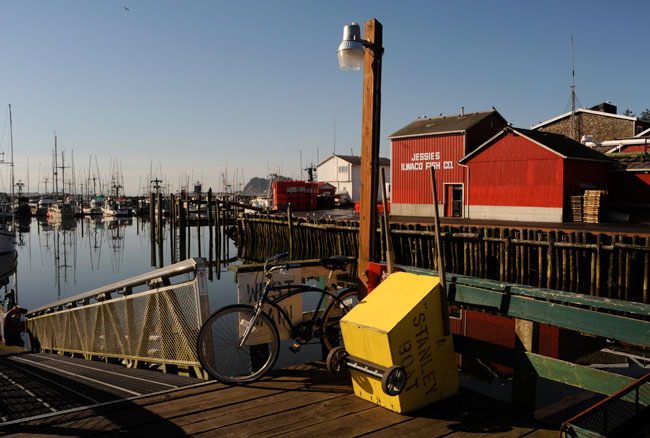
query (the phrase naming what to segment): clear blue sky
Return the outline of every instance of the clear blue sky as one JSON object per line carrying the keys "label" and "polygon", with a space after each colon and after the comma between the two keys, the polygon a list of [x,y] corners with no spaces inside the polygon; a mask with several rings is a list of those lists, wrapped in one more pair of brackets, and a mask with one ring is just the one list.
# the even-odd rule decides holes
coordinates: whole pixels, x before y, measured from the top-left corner
{"label": "clear blue sky", "polygon": [[[8,151],[7,103],[13,106],[16,177],[26,182],[28,157],[30,188],[36,191],[38,176],[50,175],[54,131],[58,135],[60,148],[73,152],[77,176],[88,172],[89,156],[95,173],[95,156],[104,179],[109,174],[112,161],[121,164],[127,193],[135,195],[148,178],[150,166],[176,189],[183,175],[217,189],[224,169],[247,179],[280,170],[287,176],[300,177],[300,153],[303,167],[334,152],[360,154],[362,73],[340,72],[335,55],[344,24],[376,17],[384,26],[384,55],[382,93],[382,156],[390,156],[388,135],[422,115],[452,114],[488,110],[494,105],[511,124],[525,128],[569,110],[571,72],[570,37],[574,37],[578,106],[592,106],[609,99],[622,112],[628,108],[638,115],[650,105],[647,17],[650,13],[649,1],[401,1],[173,1],[151,0],[60,1],[0,1],[0,97],[2,124],[0,151]],[[1,167],[1,190],[7,190],[5,165]]]}

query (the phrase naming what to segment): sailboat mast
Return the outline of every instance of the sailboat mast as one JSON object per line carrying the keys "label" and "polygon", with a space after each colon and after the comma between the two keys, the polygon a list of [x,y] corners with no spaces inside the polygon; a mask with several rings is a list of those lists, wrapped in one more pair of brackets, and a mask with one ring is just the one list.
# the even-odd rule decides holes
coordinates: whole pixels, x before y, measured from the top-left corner
{"label": "sailboat mast", "polygon": [[12,115],[11,109],[11,105],[9,103],[9,113],[10,135],[11,161],[10,164],[11,171],[10,172],[11,196],[12,203],[14,200],[14,159],[13,138]]}
{"label": "sailboat mast", "polygon": [[570,121],[571,135],[574,140],[578,141],[576,129],[575,112],[576,112],[575,103],[576,98],[575,91],[575,79],[574,60],[573,37],[571,37],[571,55],[572,69],[571,102],[571,112]]}
{"label": "sailboat mast", "polygon": [[[10,133],[10,142],[11,154],[10,173],[11,195],[11,202],[13,206],[14,200],[14,159],[13,136],[13,132],[12,117],[11,106],[9,103],[9,111]],[[16,212],[14,211],[12,215],[12,229],[15,234],[15,226]]]}
{"label": "sailboat mast", "polygon": [[54,137],[54,160],[53,173],[55,192],[55,198],[58,198],[59,193],[58,190],[58,172],[57,153],[58,155],[57,146],[57,137],[55,132]]}

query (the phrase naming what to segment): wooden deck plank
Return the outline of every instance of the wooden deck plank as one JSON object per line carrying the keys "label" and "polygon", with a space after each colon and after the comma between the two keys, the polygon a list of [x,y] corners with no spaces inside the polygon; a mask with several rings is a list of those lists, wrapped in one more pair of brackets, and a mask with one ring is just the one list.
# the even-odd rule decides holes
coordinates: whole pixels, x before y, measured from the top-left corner
{"label": "wooden deck plank", "polygon": [[185,433],[194,436],[216,433],[229,435],[230,431],[245,430],[247,435],[252,435],[259,424],[263,429],[269,427],[269,423],[275,425],[281,422],[283,413],[304,409],[311,409],[322,404],[337,404],[340,397],[345,397],[347,394],[337,390],[333,391],[329,389],[315,391],[295,390],[277,394],[263,399],[254,400],[234,406],[215,409],[209,412],[177,418],[173,420],[174,424],[180,426]]}
{"label": "wooden deck plank", "polygon": [[371,403],[360,399],[353,395],[349,396],[363,403],[350,403],[357,406],[357,409],[346,412],[339,410],[340,415],[326,421],[313,421],[311,425],[295,430],[284,432],[280,432],[271,436],[282,437],[299,437],[323,435],[328,435],[338,437],[353,437],[378,431],[384,428],[404,421],[403,416]]}
{"label": "wooden deck plank", "polygon": [[[14,435],[18,436],[27,436],[40,430],[55,428],[61,430],[69,427],[77,430],[81,425],[89,424],[88,420],[92,418],[91,430],[76,436],[83,436],[93,431],[102,430],[106,431],[126,429],[143,424],[155,424],[174,416],[180,416],[243,403],[251,400],[262,399],[274,394],[331,382],[335,377],[323,370],[309,373],[297,371],[281,373],[274,373],[274,377],[252,385],[231,387],[219,384],[207,385],[199,388],[187,389],[156,396],[127,401],[63,416],[55,416],[48,419],[22,423],[19,428],[21,432],[27,432],[27,435]],[[179,394],[186,394],[179,398]]]}
{"label": "wooden deck plank", "polygon": [[459,393],[448,399],[437,402],[415,412],[410,415],[404,415],[404,421],[376,432],[373,436],[389,438],[415,436],[421,436],[422,430],[426,430],[429,436],[442,436],[459,429],[460,425],[469,425],[479,423],[492,416],[497,415],[502,407],[500,403],[476,393],[470,393],[462,389]]}
{"label": "wooden deck plank", "polygon": [[269,377],[254,384],[234,387],[213,383],[86,410],[26,423],[12,429],[0,428],[0,435],[15,437],[40,436],[65,437],[100,436],[107,437],[128,434],[142,436],[210,436],[301,437],[313,435],[342,436],[402,437],[417,436],[473,437],[479,435],[514,437],[525,436],[550,437],[549,431],[535,429],[537,424],[521,418],[507,405],[466,390],[447,400],[436,403],[410,415],[400,415],[354,396],[348,376],[333,376],[320,364],[297,370],[277,370]]}
{"label": "wooden deck plank", "polygon": [[205,437],[212,436],[216,433],[226,436],[243,437],[264,437],[279,436],[298,431],[300,436],[307,436],[301,432],[302,428],[313,425],[328,419],[337,419],[350,413],[375,407],[351,394],[326,399],[320,402],[299,406],[294,406],[289,409],[284,409],[271,416],[266,416],[240,424],[233,424],[226,427],[195,435]]}

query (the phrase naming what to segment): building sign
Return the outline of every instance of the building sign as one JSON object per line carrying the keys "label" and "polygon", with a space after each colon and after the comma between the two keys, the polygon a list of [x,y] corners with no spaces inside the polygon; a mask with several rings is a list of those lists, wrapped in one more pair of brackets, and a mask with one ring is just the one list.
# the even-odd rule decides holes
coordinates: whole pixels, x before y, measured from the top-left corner
{"label": "building sign", "polygon": [[436,170],[449,170],[454,168],[454,161],[441,161],[441,157],[440,152],[423,152],[421,153],[414,153],[409,162],[405,162],[401,163],[400,168],[401,171],[408,171],[427,170],[432,167]]}

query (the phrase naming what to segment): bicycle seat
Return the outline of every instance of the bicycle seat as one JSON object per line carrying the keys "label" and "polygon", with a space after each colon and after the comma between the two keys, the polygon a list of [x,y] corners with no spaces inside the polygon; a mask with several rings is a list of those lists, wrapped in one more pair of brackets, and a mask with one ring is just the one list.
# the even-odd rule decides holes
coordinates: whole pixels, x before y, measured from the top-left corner
{"label": "bicycle seat", "polygon": [[333,271],[336,270],[345,270],[346,266],[351,263],[351,259],[345,256],[337,255],[326,258],[320,260],[321,265],[326,268]]}

